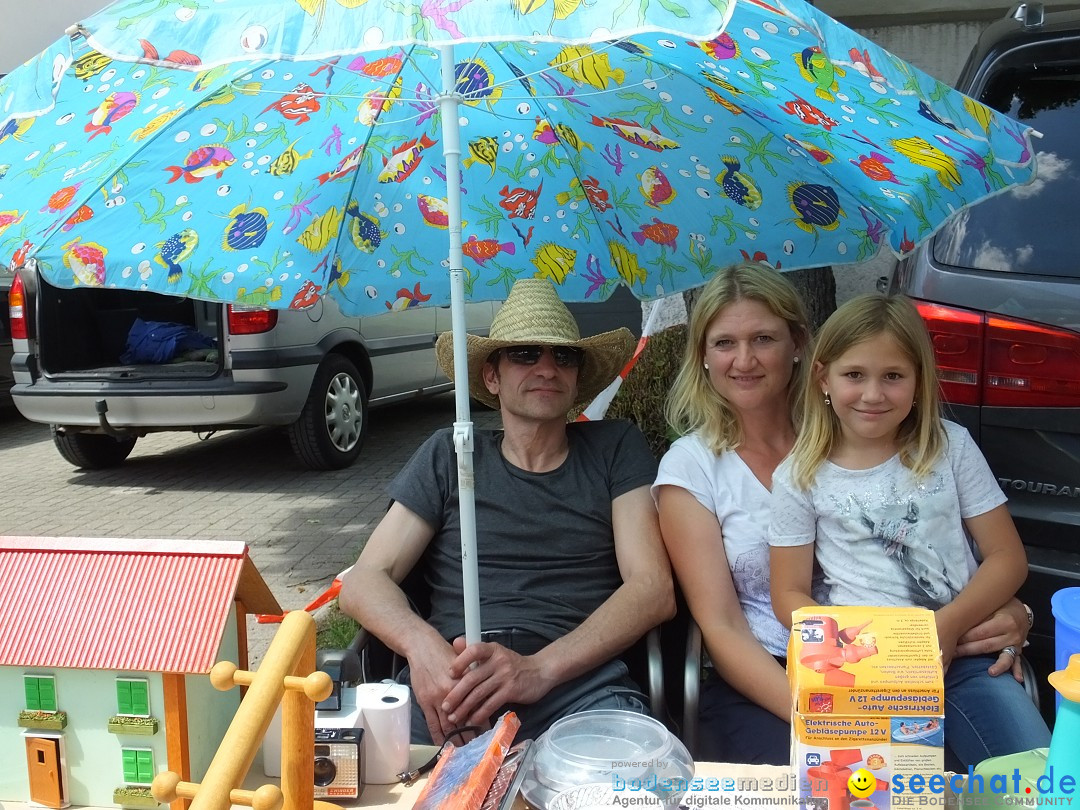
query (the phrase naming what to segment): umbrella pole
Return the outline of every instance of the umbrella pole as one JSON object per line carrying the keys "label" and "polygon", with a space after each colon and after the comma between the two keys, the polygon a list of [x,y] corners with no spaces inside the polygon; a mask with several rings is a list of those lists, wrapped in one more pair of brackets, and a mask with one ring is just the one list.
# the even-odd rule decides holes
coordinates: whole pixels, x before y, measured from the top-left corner
{"label": "umbrella pole", "polygon": [[446,169],[452,332],[453,337],[456,420],[454,424],[454,441],[457,455],[465,629],[466,642],[470,644],[480,642],[479,590],[476,551],[475,487],[473,469],[474,439],[470,408],[466,343],[467,339],[461,225],[460,132],[453,45],[440,46],[442,90],[439,101]]}

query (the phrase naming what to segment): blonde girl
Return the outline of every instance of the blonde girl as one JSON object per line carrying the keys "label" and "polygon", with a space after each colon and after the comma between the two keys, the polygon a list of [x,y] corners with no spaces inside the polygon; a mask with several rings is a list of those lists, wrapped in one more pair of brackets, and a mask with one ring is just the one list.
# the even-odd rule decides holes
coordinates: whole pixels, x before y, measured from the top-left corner
{"label": "blonde girl", "polygon": [[[802,427],[791,454],[774,474],[770,530],[772,603],[778,618],[789,626],[793,609],[816,604],[809,591],[815,559],[824,574],[827,604],[921,606],[934,610],[946,674],[946,744],[962,768],[994,756],[1048,745],[1049,731],[1017,680],[991,676],[985,655],[954,659],[959,638],[1008,602],[1027,576],[1026,556],[1000,490],[984,458],[963,426],[941,419],[933,348],[923,322],[907,298],[869,295],[853,299],[837,310],[821,329],[814,352]],[[967,536],[971,536],[983,562],[977,566]],[[1003,651],[1008,658],[1019,652],[1011,645]]]}

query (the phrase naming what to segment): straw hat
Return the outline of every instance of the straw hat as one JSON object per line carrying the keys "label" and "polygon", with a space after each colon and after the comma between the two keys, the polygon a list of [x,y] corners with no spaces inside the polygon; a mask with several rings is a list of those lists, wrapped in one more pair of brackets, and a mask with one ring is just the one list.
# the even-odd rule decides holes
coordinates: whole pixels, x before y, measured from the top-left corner
{"label": "straw hat", "polygon": [[[473,398],[493,408],[499,408],[499,400],[489,392],[483,381],[482,372],[485,361],[496,350],[510,346],[535,344],[579,347],[585,351],[585,360],[579,371],[577,405],[589,402],[613,380],[631,356],[636,341],[629,329],[621,328],[591,337],[581,339],[578,325],[550,282],[544,279],[529,278],[516,281],[505,302],[492,320],[488,338],[467,334],[467,346],[470,394]],[[449,378],[454,380],[452,332],[441,334],[436,343],[437,360]]]}

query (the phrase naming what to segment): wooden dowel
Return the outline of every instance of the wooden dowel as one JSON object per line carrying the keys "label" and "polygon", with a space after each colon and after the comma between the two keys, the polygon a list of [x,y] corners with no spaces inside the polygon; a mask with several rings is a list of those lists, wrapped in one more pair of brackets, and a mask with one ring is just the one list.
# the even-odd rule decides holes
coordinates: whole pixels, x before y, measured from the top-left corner
{"label": "wooden dowel", "polygon": [[[328,696],[333,687],[333,681],[326,672],[316,671],[305,677],[289,675],[282,680],[286,691],[303,692],[311,701],[318,702]],[[254,682],[257,674],[250,671],[237,669],[235,664],[223,660],[212,668],[210,675],[212,685],[220,691],[226,691],[234,686],[251,686]]]}
{"label": "wooden dowel", "polygon": [[[232,804],[250,807],[254,810],[281,810],[284,803],[284,796],[277,786],[267,784],[255,790],[234,789],[230,791],[229,799]],[[158,775],[152,783],[152,793],[157,800],[164,803],[171,803],[178,798],[193,799],[201,788],[200,784],[180,780],[178,775],[172,772],[166,772]]]}

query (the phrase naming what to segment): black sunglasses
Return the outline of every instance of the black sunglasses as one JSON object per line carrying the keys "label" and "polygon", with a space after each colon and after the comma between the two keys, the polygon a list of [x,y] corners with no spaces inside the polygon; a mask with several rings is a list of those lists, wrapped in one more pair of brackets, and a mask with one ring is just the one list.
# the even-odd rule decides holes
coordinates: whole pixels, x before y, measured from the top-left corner
{"label": "black sunglasses", "polygon": [[536,365],[545,350],[550,350],[555,363],[558,367],[571,368],[578,368],[583,364],[585,353],[583,349],[569,346],[518,345],[501,349],[511,363],[522,365]]}

